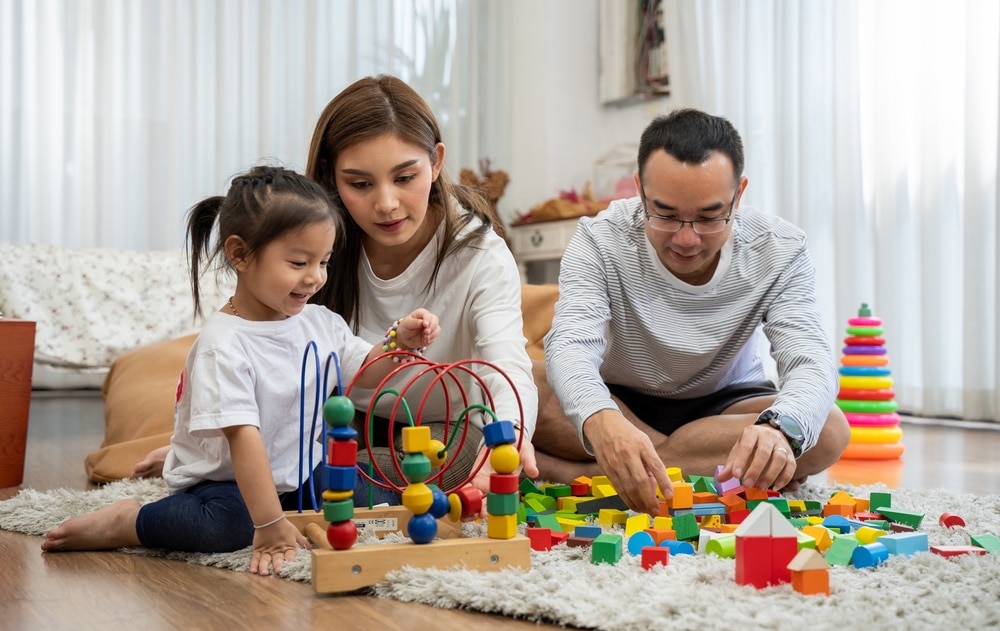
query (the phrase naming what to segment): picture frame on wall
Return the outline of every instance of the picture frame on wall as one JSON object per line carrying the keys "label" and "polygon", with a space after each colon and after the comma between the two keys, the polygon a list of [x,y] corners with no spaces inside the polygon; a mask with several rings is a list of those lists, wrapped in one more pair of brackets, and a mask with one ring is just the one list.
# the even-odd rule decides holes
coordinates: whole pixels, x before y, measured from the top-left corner
{"label": "picture frame on wall", "polygon": [[659,96],[667,96],[670,92],[666,21],[664,17],[664,0],[599,0],[599,97],[602,104],[609,105],[624,105]]}

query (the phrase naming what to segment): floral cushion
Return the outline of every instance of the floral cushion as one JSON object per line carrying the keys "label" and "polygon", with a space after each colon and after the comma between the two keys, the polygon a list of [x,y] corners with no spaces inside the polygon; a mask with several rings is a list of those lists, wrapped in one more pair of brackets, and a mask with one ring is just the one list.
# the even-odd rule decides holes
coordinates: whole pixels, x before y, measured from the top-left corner
{"label": "floral cushion", "polygon": [[[195,332],[201,328],[204,319],[194,319],[187,260],[184,249],[160,251],[135,251],[108,248],[73,249],[43,244],[0,242],[0,309],[4,317],[36,321],[36,339],[33,384],[34,388],[99,387],[113,360],[128,350]],[[232,280],[222,279],[221,286],[210,275],[203,281],[202,304],[209,311],[222,305],[231,292]]]}

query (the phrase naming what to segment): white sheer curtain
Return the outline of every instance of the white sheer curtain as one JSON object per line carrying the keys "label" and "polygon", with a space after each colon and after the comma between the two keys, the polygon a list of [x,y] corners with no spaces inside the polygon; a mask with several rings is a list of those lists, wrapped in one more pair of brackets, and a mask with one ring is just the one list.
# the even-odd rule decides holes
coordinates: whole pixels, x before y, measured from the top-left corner
{"label": "white sheer curtain", "polygon": [[[368,74],[393,73],[408,81],[429,101],[441,120],[453,178],[460,167],[475,167],[504,125],[483,126],[481,120],[503,121],[504,103],[479,97],[478,65],[504,52],[502,29],[493,29],[476,41],[476,25],[502,9],[487,4],[460,0],[177,0],[168,2],[121,0],[6,0],[0,4],[0,241],[28,241],[76,247],[172,248],[182,246],[185,210],[204,197],[224,192],[232,175],[264,160],[303,170],[313,126],[324,105],[351,81]],[[490,80],[504,81],[495,70]]]}
{"label": "white sheer curtain", "polygon": [[744,134],[750,183],[744,202],[786,218],[806,229],[819,273],[820,300],[838,355],[847,320],[866,301],[883,320],[897,397],[903,411],[923,415],[1000,420],[1000,359],[998,355],[998,222],[1000,35],[1000,6],[992,0],[769,1],[677,0],[669,4],[674,27],[672,80],[678,100],[729,116]]}

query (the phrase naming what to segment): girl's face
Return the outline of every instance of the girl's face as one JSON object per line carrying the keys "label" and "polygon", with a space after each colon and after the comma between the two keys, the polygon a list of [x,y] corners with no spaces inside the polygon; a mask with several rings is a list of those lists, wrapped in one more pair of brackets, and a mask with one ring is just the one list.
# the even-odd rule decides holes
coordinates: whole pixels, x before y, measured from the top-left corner
{"label": "girl's face", "polygon": [[[334,222],[323,221],[290,231],[269,243],[250,260],[240,256],[238,247],[242,242],[237,236],[227,239],[227,254],[239,273],[236,291],[233,297],[234,307],[242,318],[257,321],[281,320],[301,312],[311,296],[323,286],[327,279],[327,265],[330,259],[335,238]],[[236,241],[233,252],[229,248],[231,239]]]}
{"label": "girl's face", "polygon": [[417,145],[409,144],[393,134],[387,134],[354,144],[340,153],[334,166],[336,187],[346,209],[365,234],[365,247],[370,251],[372,247],[392,247],[410,243],[415,236],[424,243],[417,244],[421,249],[434,231],[425,226],[431,187],[438,177],[443,164],[445,148],[441,142],[437,145],[433,156]]}

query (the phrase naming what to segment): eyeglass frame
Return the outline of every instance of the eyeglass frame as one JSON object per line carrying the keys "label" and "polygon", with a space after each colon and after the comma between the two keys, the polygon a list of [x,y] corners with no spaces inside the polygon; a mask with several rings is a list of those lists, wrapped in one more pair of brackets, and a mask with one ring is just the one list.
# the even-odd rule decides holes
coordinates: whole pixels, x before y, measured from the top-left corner
{"label": "eyeglass frame", "polygon": [[[726,217],[722,218],[702,219],[685,221],[648,212],[647,198],[644,191],[644,188],[640,182],[640,190],[642,201],[643,212],[646,220],[652,229],[657,231],[671,234],[675,234],[679,232],[683,229],[685,224],[691,224],[693,232],[699,235],[705,235],[718,234],[725,231],[725,226],[731,221],[735,206],[736,198],[741,188],[737,186],[732,197],[729,211]],[[697,224],[715,223],[721,220],[724,226],[718,231],[703,233],[698,231]],[[676,222],[680,226],[675,230],[670,230],[663,228],[659,228],[653,223],[653,219]]]}

